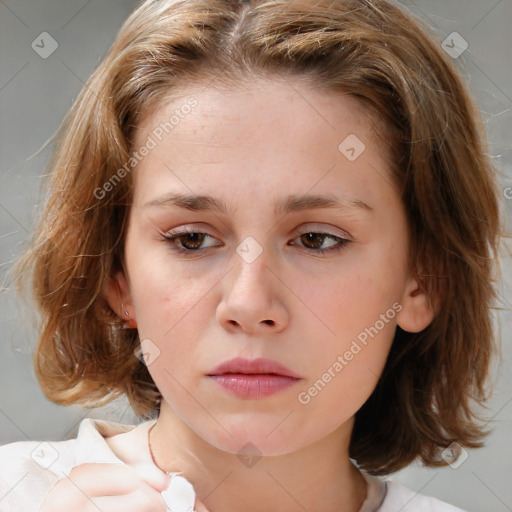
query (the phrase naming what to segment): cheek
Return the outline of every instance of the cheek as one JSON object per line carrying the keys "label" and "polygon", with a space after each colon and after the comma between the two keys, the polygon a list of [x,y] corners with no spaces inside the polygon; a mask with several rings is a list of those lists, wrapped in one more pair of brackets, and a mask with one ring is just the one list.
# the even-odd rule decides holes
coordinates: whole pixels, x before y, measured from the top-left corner
{"label": "cheek", "polygon": [[148,339],[157,346],[159,351],[163,352],[178,349],[180,344],[176,342],[184,335],[183,330],[189,323],[183,320],[192,312],[201,294],[201,289],[197,287],[197,283],[192,287],[189,277],[173,269],[165,255],[165,251],[157,250],[143,251],[127,243],[126,257],[130,275],[131,296],[134,308],[140,340]]}
{"label": "cheek", "polygon": [[134,286],[134,305],[136,313],[137,323],[140,339],[149,338],[155,341],[162,351],[172,352],[174,358],[193,351],[194,346],[186,342],[193,339],[195,331],[202,328],[207,319],[207,314],[201,301],[207,290],[203,290],[203,286],[197,282],[174,278],[169,280],[155,268],[151,273],[147,274],[139,289]]}
{"label": "cheek", "polygon": [[369,276],[355,275],[344,280],[343,286],[331,286],[328,294],[315,296],[314,292],[309,296],[314,307],[319,312],[327,334],[323,335],[316,345],[308,347],[308,359],[311,370],[306,381],[297,392],[297,405],[305,429],[318,429],[319,418],[323,418],[321,428],[328,432],[353,416],[366,401],[375,388],[386,362],[396,329],[396,316],[401,307],[398,302],[392,302],[392,293],[375,285],[375,281]]}
{"label": "cheek", "polygon": [[312,371],[303,389],[306,393],[305,402],[315,398],[316,405],[336,404],[340,399],[347,407],[347,412],[355,412],[372,392],[384,367],[393,339],[396,328],[396,316],[401,309],[399,287],[396,281],[400,274],[399,261],[389,256],[393,252],[382,247],[379,254],[387,257],[364,258],[357,256],[345,260],[346,268],[334,278],[317,281],[312,279],[299,281],[298,292],[308,306],[306,313],[310,318],[308,330],[312,339],[316,339],[314,346],[304,345]]}
{"label": "cheek", "polygon": [[370,395],[378,380],[386,361],[393,339],[396,328],[396,316],[401,307],[398,302],[393,303],[385,296],[378,296],[374,287],[368,287],[374,293],[365,293],[358,285],[361,281],[354,278],[353,287],[347,285],[342,292],[333,290],[331,300],[316,304],[327,333],[320,338],[315,345],[307,348],[311,371],[302,389],[307,394],[306,401],[318,395],[317,405],[330,403],[335,406],[340,399],[347,407],[346,413],[354,413]]}
{"label": "cheek", "polygon": [[[225,269],[216,269],[207,273],[188,270],[190,265],[197,269],[197,264],[173,262],[168,254],[160,248],[153,251],[139,251],[132,246],[132,252],[127,254],[127,262],[131,271],[131,289],[140,340],[149,340],[148,345],[158,357],[148,368],[155,382],[163,394],[180,394],[180,388],[177,381],[187,383],[187,388],[194,387],[198,376],[202,375],[204,354],[204,347],[200,343],[214,321],[214,301],[218,290],[217,285],[225,273]],[[215,360],[217,347],[209,346],[210,357]]]}
{"label": "cheek", "polygon": [[[144,242],[135,243],[135,236],[127,241],[126,252],[127,265],[130,270],[130,283],[132,299],[136,314],[139,331],[142,336],[157,335],[155,328],[166,332],[182,318],[198,301],[203,292],[201,284],[193,280],[191,275],[184,271],[184,266],[174,263],[164,247],[153,243],[149,247],[141,248]],[[139,235],[140,240],[144,240],[143,236]]]}
{"label": "cheek", "polygon": [[[166,400],[173,399],[186,405],[190,400],[189,392],[194,393],[199,369],[197,363],[201,355],[198,334],[207,328],[208,314],[206,310],[207,298],[204,297],[208,290],[206,285],[190,279],[182,275],[178,278],[155,264],[154,265],[139,275],[139,284],[133,283],[134,303],[140,340],[146,340],[149,352],[154,354],[150,364],[147,364],[149,372],[156,385]],[[175,403],[176,409],[181,408]]]}
{"label": "cheek", "polygon": [[[387,271],[383,270],[385,266],[380,267],[372,264],[371,260],[364,260],[353,258],[358,262],[354,264],[347,264],[343,270],[335,275],[323,276],[321,280],[317,279],[298,279],[294,290],[307,307],[304,311],[304,318],[310,317],[310,326],[316,325],[317,337],[323,338],[322,344],[338,349],[344,345],[347,341],[355,338],[366,329],[372,326],[391,309],[386,319],[393,320],[396,315],[392,307],[400,296],[394,278],[394,269],[387,266]],[[378,330],[383,330],[379,323]]]}

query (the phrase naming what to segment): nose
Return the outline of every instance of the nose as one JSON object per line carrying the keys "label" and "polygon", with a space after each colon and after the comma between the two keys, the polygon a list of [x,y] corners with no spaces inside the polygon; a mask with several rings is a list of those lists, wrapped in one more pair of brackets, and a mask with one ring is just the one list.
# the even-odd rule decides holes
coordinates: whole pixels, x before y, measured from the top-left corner
{"label": "nose", "polygon": [[231,332],[243,332],[253,334],[268,334],[282,331],[287,325],[289,316],[287,307],[283,301],[286,287],[279,273],[269,267],[263,251],[258,258],[250,263],[235,255],[234,260],[234,267],[224,281],[223,298],[217,309],[217,318],[220,324],[227,330]]}

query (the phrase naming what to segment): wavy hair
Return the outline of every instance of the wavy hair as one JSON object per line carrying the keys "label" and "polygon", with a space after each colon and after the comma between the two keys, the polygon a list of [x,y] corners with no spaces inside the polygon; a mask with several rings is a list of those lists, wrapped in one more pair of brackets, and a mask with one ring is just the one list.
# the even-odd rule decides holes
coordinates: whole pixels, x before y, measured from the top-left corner
{"label": "wavy hair", "polygon": [[[136,329],[125,329],[108,305],[102,291],[108,278],[123,267],[123,248],[132,191],[132,174],[120,171],[132,157],[133,133],[143,117],[190,84],[212,79],[237,84],[259,77],[292,77],[321,90],[337,91],[354,97],[382,122],[391,171],[406,210],[410,233],[409,265],[437,309],[434,321],[421,333],[406,333],[398,327],[383,374],[370,398],[356,414],[349,455],[365,470],[375,475],[397,471],[419,456],[426,465],[443,465],[438,452],[455,441],[466,447],[480,447],[485,433],[473,405],[485,403],[490,359],[495,346],[491,312],[496,295],[493,285],[501,229],[494,169],[487,154],[487,145],[481,119],[457,70],[429,30],[404,11],[385,0],[159,0],[142,2],[120,29],[117,38],[80,93],[56,134],[58,143],[49,162],[45,205],[31,244],[16,266],[19,289],[29,276],[41,322],[35,358],[36,374],[47,397],[57,403],[97,406],[125,393],[138,416],[149,417],[158,410],[161,397],[144,364],[133,354],[139,342]],[[97,193],[116,175],[122,177],[105,193]]]}

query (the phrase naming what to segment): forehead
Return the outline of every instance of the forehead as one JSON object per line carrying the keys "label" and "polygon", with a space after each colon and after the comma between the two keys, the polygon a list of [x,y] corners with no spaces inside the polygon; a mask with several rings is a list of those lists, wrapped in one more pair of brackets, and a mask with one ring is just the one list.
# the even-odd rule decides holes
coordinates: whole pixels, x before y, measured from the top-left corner
{"label": "forehead", "polygon": [[383,148],[373,128],[378,121],[357,99],[345,94],[316,90],[312,87],[288,81],[275,82],[262,80],[250,85],[217,87],[193,86],[185,89],[145,117],[135,132],[134,151],[151,141],[153,147],[137,166],[135,174],[138,189],[146,195],[155,191],[155,180],[161,179],[181,186],[181,191],[208,193],[208,188],[220,183],[226,195],[258,190],[267,186],[290,188],[290,180],[309,188],[319,186],[325,191],[339,183],[339,179],[344,176],[347,185],[358,180],[369,189],[375,185],[375,179],[388,180]]}
{"label": "forehead", "polygon": [[[198,130],[203,131],[213,124],[217,125],[213,133],[204,132],[209,138],[221,140],[224,134],[228,136],[227,144],[235,138],[242,138],[249,133],[260,140],[263,129],[269,125],[280,130],[282,139],[300,134],[311,136],[313,131],[323,133],[330,132],[340,138],[346,129],[361,136],[369,135],[373,138],[380,133],[382,123],[380,118],[359,100],[346,93],[318,88],[303,79],[268,79],[258,78],[250,83],[230,84],[218,83],[210,84],[201,82],[184,84],[171,92],[168,98],[153,106],[146,116],[140,112],[138,126],[135,131],[136,145],[141,145],[144,139],[161,125],[168,142],[189,142],[192,134],[198,140],[201,135]],[[235,133],[229,130],[236,122]],[[373,131],[376,125],[379,131]]]}
{"label": "forehead", "polygon": [[[140,113],[137,134],[142,135],[150,132],[153,127],[171,118],[174,113],[180,120],[173,120],[173,131],[175,135],[183,134],[186,124],[185,119],[192,118],[196,123],[201,121],[208,122],[213,116],[217,121],[226,120],[236,120],[240,124],[245,121],[257,128],[252,122],[257,121],[261,124],[277,121],[291,115],[299,116],[313,124],[336,130],[339,128],[339,114],[343,114],[343,121],[352,124],[354,129],[361,128],[358,124],[365,124],[371,127],[380,121],[375,114],[370,112],[363,102],[345,92],[321,89],[301,79],[267,79],[259,78],[251,83],[229,84],[217,83],[211,84],[200,82],[180,86],[169,94],[168,98],[153,106],[148,114]],[[198,104],[190,111],[186,105],[193,97]],[[292,125],[286,131],[292,131],[300,126]]]}

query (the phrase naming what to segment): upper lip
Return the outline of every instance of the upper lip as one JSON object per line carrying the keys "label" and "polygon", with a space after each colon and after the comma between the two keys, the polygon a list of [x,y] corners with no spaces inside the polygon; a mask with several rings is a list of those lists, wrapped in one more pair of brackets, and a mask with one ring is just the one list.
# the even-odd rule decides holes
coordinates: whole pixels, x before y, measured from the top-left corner
{"label": "upper lip", "polygon": [[216,375],[220,375],[228,373],[253,374],[275,374],[297,378],[302,378],[285,366],[273,360],[265,358],[259,358],[250,360],[248,359],[238,357],[221,363],[208,373],[209,376]]}

